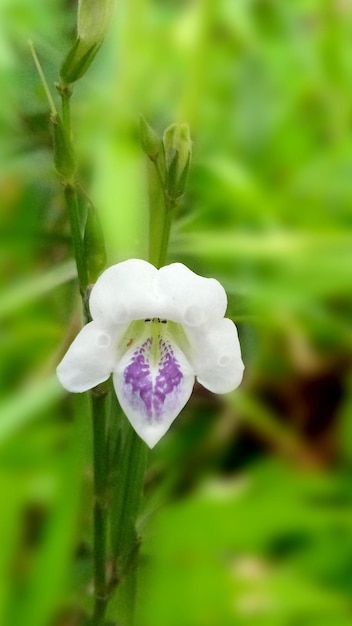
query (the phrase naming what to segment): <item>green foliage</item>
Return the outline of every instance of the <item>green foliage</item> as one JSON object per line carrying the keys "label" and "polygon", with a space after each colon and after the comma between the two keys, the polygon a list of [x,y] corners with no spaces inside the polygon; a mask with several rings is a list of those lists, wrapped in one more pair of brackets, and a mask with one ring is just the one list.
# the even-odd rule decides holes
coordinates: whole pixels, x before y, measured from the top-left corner
{"label": "green foliage", "polygon": [[[188,181],[171,234],[169,260],[185,262],[196,272],[221,279],[229,294],[228,313],[238,324],[246,369],[245,383],[238,392],[218,399],[198,388],[166,438],[152,451],[146,486],[147,497],[139,526],[145,533],[136,626],[226,626],[250,624],[261,626],[347,626],[351,621],[349,594],[352,573],[351,428],[351,254],[352,152],[350,91],[352,12],[348,2],[258,0],[186,2],[147,0],[121,0],[104,42],[86,76],[77,85],[72,102],[72,123],[80,180],[92,198],[105,239],[108,264],[130,257],[146,257],[148,221],[145,155],[139,146],[138,115],[142,114],[160,134],[176,120],[189,124],[193,142]],[[55,380],[55,367],[81,324],[68,223],[62,189],[54,171],[48,105],[25,42],[32,37],[52,89],[72,40],[76,7],[65,1],[6,0],[0,4],[0,197],[0,314],[1,320],[0,405],[0,623],[9,626],[61,626],[72,622],[82,626],[92,605],[92,527],[91,426],[85,418],[85,396],[66,397]],[[108,618],[113,624],[124,597],[113,599]],[[97,248],[95,226],[87,238]],[[115,493],[116,511],[121,511],[120,494]]]}
{"label": "green foliage", "polygon": [[[324,624],[347,624],[350,618],[349,589],[352,574],[351,561],[352,543],[350,533],[351,490],[340,486],[344,476],[334,473],[330,475],[314,473],[308,474],[289,468],[281,462],[266,461],[255,464],[250,470],[226,479],[207,478],[191,496],[166,505],[158,511],[148,530],[145,544],[144,583],[141,587],[139,623],[176,626],[180,622],[186,626],[211,626],[217,622],[225,625],[254,623],[259,625]],[[186,534],[179,532],[180,528],[187,529]]]}

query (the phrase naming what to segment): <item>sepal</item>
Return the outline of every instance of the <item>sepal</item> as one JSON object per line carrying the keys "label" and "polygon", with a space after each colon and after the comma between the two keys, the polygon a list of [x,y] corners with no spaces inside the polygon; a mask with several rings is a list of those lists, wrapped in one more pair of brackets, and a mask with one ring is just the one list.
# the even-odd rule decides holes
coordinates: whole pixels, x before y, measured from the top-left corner
{"label": "sepal", "polygon": [[140,139],[142,148],[145,153],[151,160],[155,161],[161,152],[164,152],[164,147],[163,142],[161,138],[158,134],[148,123],[142,115],[140,115]]}
{"label": "sepal", "polygon": [[78,36],[74,44],[66,56],[60,70],[60,76],[63,82],[69,84],[75,82],[84,76],[94,59],[101,45],[102,41],[89,45]]}
{"label": "sepal", "polygon": [[167,171],[166,184],[169,196],[175,200],[182,196],[185,190],[192,152],[192,141],[190,135],[189,125],[185,123],[175,124],[169,126],[164,132],[163,141],[165,149]]}
{"label": "sepal", "polygon": [[82,77],[87,71],[99,49],[103,41],[112,16],[115,4],[115,0],[80,0],[78,8],[77,27],[77,37],[74,44],[67,54],[61,67],[60,74],[61,78],[64,83],[71,83],[76,81]]}

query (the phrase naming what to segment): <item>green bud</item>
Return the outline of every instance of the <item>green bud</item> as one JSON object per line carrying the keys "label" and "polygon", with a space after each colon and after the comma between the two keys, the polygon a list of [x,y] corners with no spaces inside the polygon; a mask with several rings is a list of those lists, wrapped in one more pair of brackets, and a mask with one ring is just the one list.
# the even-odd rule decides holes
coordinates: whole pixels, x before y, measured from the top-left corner
{"label": "green bud", "polygon": [[71,83],[76,81],[85,74],[92,62],[102,43],[109,25],[113,12],[115,4],[115,0],[79,0],[77,26],[77,37],[75,43],[69,51],[62,65],[60,73],[61,79],[66,83]]}
{"label": "green bud", "polygon": [[140,139],[142,148],[145,153],[153,163],[158,172],[159,179],[165,186],[166,172],[166,166],[164,144],[157,132],[147,123],[143,116],[140,116]]}
{"label": "green bud", "polygon": [[67,182],[71,181],[74,177],[76,170],[76,161],[74,151],[72,145],[62,121],[59,115],[56,113],[51,115],[51,121],[53,125],[54,155],[54,162],[55,168],[59,175]]}
{"label": "green bud", "polygon": [[95,283],[99,275],[104,269],[106,265],[106,251],[103,232],[96,210],[91,206],[89,206],[84,235],[84,244],[85,256],[87,265],[88,277],[90,283]]}
{"label": "green bud", "polygon": [[141,144],[142,148],[145,153],[151,160],[155,161],[161,152],[164,152],[164,148],[163,141],[154,129],[150,126],[142,115],[140,117],[140,136]]}
{"label": "green bud", "polygon": [[101,42],[104,38],[114,10],[115,0],[79,0],[78,13],[78,35],[82,40],[94,42],[94,43]]}
{"label": "green bud", "polygon": [[174,123],[165,130],[163,140],[165,152],[167,172],[167,190],[171,198],[177,199],[184,193],[189,169],[192,150],[192,142],[189,127],[187,123],[182,123],[178,124]]}

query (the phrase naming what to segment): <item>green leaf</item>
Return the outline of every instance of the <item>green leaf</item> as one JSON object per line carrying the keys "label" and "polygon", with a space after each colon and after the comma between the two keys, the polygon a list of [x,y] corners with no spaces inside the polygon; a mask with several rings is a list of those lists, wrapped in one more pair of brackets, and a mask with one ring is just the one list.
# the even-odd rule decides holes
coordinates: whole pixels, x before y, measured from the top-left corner
{"label": "green leaf", "polygon": [[0,445],[7,440],[22,427],[31,421],[40,417],[43,412],[57,403],[66,393],[57,380],[56,376],[37,383],[22,391],[13,397],[4,402],[1,407],[0,432]]}
{"label": "green leaf", "polygon": [[74,261],[70,260],[54,268],[40,276],[34,277],[21,283],[16,284],[2,293],[0,299],[0,319],[10,315],[14,312],[30,303],[48,292],[65,283],[72,280],[76,277],[76,270]]}

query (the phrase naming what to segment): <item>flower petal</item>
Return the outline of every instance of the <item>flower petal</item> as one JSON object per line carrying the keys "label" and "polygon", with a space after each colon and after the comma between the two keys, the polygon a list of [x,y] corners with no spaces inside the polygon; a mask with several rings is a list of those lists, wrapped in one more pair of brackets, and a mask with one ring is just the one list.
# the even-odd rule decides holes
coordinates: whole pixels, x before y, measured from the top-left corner
{"label": "flower petal", "polygon": [[133,320],[156,317],[165,318],[190,327],[207,326],[221,319],[225,314],[227,303],[227,299],[225,291],[219,282],[214,279],[201,277],[180,263],[171,264],[158,270],[148,262],[138,259],[130,259],[109,268],[101,275],[92,290],[90,298],[90,309],[93,319],[101,324],[108,325],[127,323]]}
{"label": "flower petal", "polygon": [[155,334],[145,334],[125,353],[114,372],[113,379],[116,393],[121,406],[137,434],[152,448],[166,432],[189,398],[192,392],[194,381],[194,372],[183,353],[167,334],[159,335]]}
{"label": "flower petal", "polygon": [[92,318],[96,321],[105,325],[111,325],[125,323],[142,318],[158,316],[157,298],[155,291],[155,283],[158,271],[154,266],[147,262],[139,259],[131,259],[112,266],[103,272],[92,289],[89,302]]}
{"label": "flower petal", "polygon": [[227,298],[225,290],[219,282],[212,278],[205,278],[198,275],[181,263],[174,263],[160,269],[157,278],[157,290],[165,297],[164,309],[158,314],[189,327],[208,326],[224,317],[227,305]]}
{"label": "flower petal", "polygon": [[113,369],[116,358],[114,345],[117,337],[97,326],[95,322],[91,322],[84,326],[76,338],[73,342],[57,368],[57,375],[63,387],[71,392],[83,392],[108,379]]}
{"label": "flower petal", "polygon": [[242,379],[244,367],[241,357],[241,353],[236,326],[230,319],[224,318],[221,322],[208,331],[204,331],[196,329],[185,329],[189,341],[191,346],[191,361],[196,373],[198,382],[214,393],[226,393],[231,391],[239,385]]}

